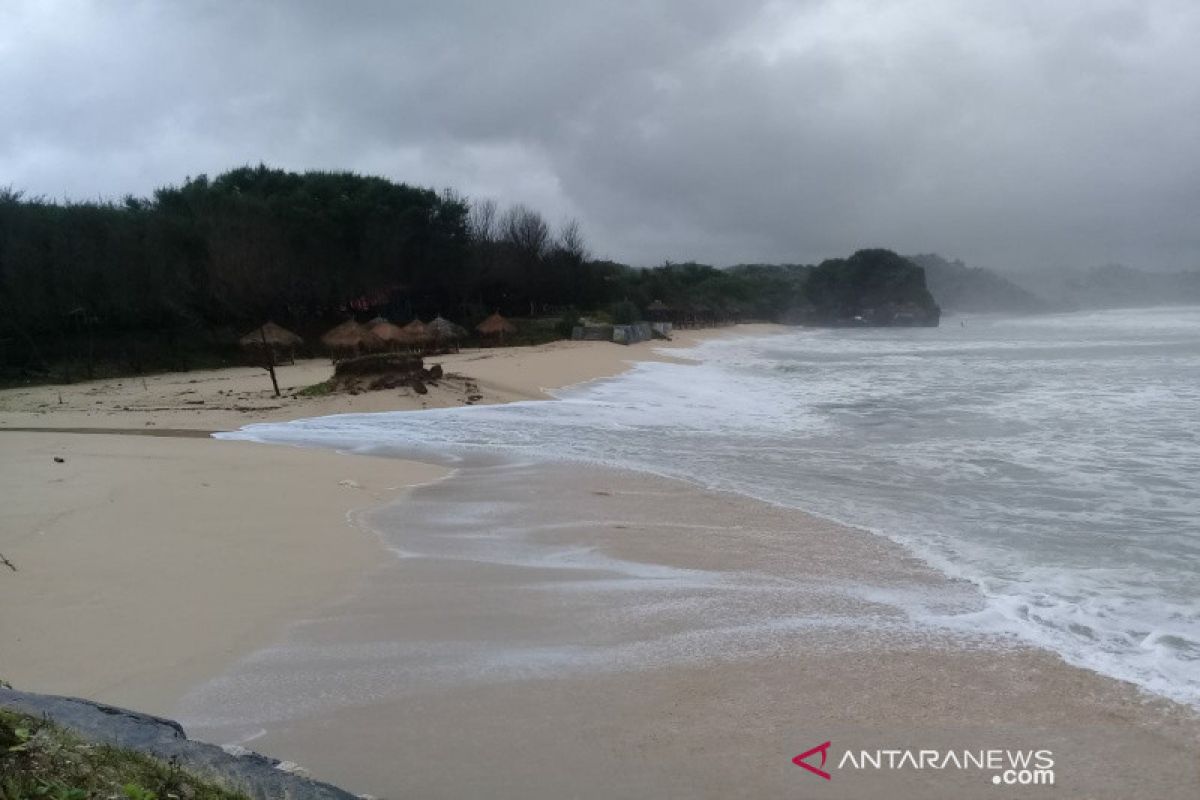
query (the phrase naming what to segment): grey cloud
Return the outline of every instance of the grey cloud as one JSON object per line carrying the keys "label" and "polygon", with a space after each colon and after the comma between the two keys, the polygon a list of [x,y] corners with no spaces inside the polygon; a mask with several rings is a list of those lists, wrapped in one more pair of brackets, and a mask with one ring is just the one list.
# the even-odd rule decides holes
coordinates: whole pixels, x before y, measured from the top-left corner
{"label": "grey cloud", "polygon": [[186,176],[259,160],[291,168],[351,168],[541,207],[551,219],[577,215],[598,254],[645,264],[671,259],[812,261],[869,245],[945,253],[989,266],[1084,265],[1116,260],[1149,267],[1199,266],[1200,134],[1200,8],[1189,2],[1104,0],[1029,4],[877,1],[570,3],[516,0],[505,3],[16,3],[0,9],[0,104],[0,182],[61,198],[143,193]]}

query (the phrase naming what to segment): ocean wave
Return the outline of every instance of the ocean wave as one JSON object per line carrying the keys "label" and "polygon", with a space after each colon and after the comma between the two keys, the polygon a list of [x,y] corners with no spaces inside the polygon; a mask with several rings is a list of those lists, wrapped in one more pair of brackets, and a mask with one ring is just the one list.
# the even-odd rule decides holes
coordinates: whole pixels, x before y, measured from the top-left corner
{"label": "ocean wave", "polygon": [[943,615],[914,609],[929,625],[971,633],[999,633],[1052,649],[1074,664],[1131,682],[1160,695],[1200,707],[1200,494],[1193,489],[1200,474],[1200,438],[1193,425],[1200,398],[1200,308],[980,319],[938,329],[806,331],[762,339],[715,340],[685,352],[696,364],[641,363],[622,376],[561,391],[556,401],[390,414],[346,415],[248,427],[228,437],[318,445],[365,452],[425,452],[450,461],[466,453],[497,452],[533,459],[574,459],[644,470],[807,510],[888,536],[952,576],[973,582],[988,602],[984,611]]}

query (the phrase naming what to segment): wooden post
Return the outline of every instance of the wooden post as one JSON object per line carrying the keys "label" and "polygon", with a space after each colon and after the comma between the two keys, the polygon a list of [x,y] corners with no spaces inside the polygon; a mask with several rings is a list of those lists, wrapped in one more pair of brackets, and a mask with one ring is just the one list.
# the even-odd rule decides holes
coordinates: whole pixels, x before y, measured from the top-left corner
{"label": "wooden post", "polygon": [[280,397],[281,395],[276,376],[273,354],[273,350],[268,343],[265,334],[265,325],[260,327],[260,335],[264,350],[264,355],[266,359],[266,368],[269,372],[274,391],[275,397]]}

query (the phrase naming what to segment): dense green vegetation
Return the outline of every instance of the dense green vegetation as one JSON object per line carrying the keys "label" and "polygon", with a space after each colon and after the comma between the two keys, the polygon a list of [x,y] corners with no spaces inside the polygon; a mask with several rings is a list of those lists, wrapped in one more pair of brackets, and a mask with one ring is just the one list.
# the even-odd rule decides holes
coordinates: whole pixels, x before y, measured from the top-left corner
{"label": "dense green vegetation", "polygon": [[0,800],[167,800],[172,797],[193,800],[244,800],[243,796],[214,785],[175,767],[135,752],[87,743],[67,731],[39,718],[0,709]]}
{"label": "dense green vegetation", "polygon": [[[441,194],[380,178],[330,172],[293,173],[261,166],[235,169],[212,179],[203,175],[157,191],[152,198],[127,198],[121,202],[57,203],[0,190],[0,381],[69,380],[97,375],[195,367],[237,361],[236,336],[270,318],[315,343],[320,333],[352,314],[362,320],[380,314],[398,322],[441,314],[470,328],[494,310],[521,319],[513,343],[562,336],[579,313],[599,313],[611,319],[638,317],[656,300],[670,306],[670,315],[702,323],[742,318],[834,321],[852,305],[834,284],[860,273],[839,266],[743,265],[727,269],[691,263],[644,269],[590,258],[579,226],[570,221],[555,231],[538,212],[520,205],[503,211],[491,202],[470,203],[449,191]],[[923,278],[909,274],[881,287],[911,295],[909,283]]]}
{"label": "dense green vegetation", "polygon": [[810,306],[806,313],[807,321],[823,324],[939,324],[940,310],[926,286],[924,270],[891,251],[882,248],[856,251],[849,259],[830,259],[813,269],[804,285],[804,294]]}

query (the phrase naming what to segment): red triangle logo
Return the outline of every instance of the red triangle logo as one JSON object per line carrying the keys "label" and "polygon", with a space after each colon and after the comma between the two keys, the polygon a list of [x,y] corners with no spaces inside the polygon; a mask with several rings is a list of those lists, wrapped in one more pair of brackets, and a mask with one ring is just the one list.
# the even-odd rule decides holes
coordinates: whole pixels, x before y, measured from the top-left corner
{"label": "red triangle logo", "polygon": [[820,752],[820,766],[824,768],[827,758],[827,752],[831,745],[831,741],[827,741],[822,744],[812,748],[805,752],[798,755],[792,760],[794,764],[807,770],[827,780],[831,780],[831,775],[827,772],[806,762],[806,759]]}

